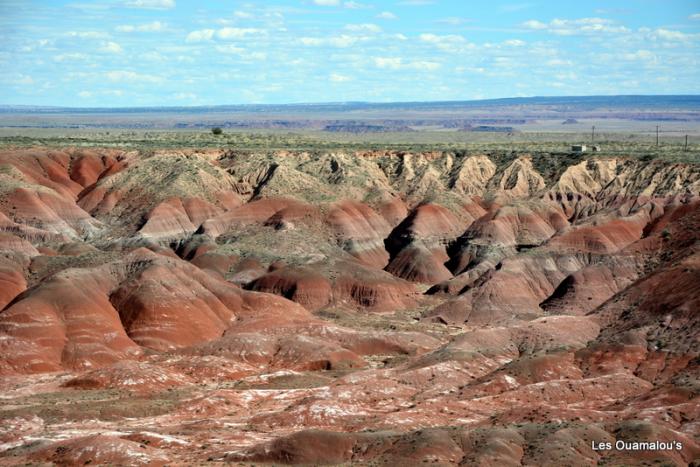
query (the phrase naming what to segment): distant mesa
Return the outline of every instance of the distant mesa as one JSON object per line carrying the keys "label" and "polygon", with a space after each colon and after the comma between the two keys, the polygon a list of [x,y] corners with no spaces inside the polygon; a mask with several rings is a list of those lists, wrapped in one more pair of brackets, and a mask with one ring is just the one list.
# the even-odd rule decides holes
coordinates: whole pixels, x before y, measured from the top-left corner
{"label": "distant mesa", "polygon": [[375,124],[360,122],[340,122],[326,125],[323,127],[323,131],[330,132],[364,133],[398,132],[409,132],[414,131],[412,127],[402,124]]}
{"label": "distant mesa", "polygon": [[466,132],[481,132],[504,133],[513,133],[519,131],[511,126],[503,126],[481,125],[474,126],[468,125],[459,130]]}

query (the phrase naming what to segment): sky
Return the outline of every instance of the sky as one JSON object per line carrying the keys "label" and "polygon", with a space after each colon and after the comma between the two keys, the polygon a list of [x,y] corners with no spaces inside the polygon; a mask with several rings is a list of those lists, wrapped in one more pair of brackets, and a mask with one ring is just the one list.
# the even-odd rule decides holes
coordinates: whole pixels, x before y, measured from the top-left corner
{"label": "sky", "polygon": [[700,94],[700,1],[661,0],[553,1],[330,0],[226,1],[151,0],[61,1],[0,0],[0,104],[89,107],[170,106],[368,101],[373,102],[459,100],[529,96],[637,94]]}

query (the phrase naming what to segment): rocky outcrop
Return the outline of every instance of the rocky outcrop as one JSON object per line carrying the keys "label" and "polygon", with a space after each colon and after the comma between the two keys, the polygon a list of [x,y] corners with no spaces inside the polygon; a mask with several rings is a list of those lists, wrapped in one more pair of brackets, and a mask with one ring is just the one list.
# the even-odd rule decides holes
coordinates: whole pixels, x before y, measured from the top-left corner
{"label": "rocky outcrop", "polygon": [[[698,458],[698,355],[700,170],[697,165],[642,161],[632,158],[564,157],[548,154],[383,151],[242,153],[216,150],[167,150],[144,154],[114,150],[0,150],[0,449],[0,464],[183,464],[226,463],[511,465],[690,464]],[[618,440],[681,442],[683,447],[645,452],[592,450],[591,443]]]}

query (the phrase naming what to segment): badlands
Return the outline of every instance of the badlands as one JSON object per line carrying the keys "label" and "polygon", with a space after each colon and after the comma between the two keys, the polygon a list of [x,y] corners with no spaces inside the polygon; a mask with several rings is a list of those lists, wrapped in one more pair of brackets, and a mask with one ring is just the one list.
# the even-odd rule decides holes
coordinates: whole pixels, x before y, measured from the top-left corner
{"label": "badlands", "polygon": [[[684,465],[700,463],[700,165],[601,157],[570,159],[548,167],[529,154],[402,153],[397,151],[244,153],[231,150],[165,150],[144,152],[109,149],[36,148],[0,150],[0,465],[185,465],[214,464],[568,466],[609,465]],[[664,443],[672,448],[614,449],[617,441]]]}

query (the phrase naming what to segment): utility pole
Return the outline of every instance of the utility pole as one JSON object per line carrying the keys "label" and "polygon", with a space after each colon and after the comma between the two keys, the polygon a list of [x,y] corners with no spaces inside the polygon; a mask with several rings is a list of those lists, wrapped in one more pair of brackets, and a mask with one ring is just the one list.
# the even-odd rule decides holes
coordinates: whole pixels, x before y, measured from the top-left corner
{"label": "utility pole", "polygon": [[688,136],[686,133],[685,138],[684,151],[687,151],[688,145]]}
{"label": "utility pole", "polygon": [[594,142],[595,131],[595,127],[593,124],[592,128],[591,137],[591,144],[595,143]]}
{"label": "utility pole", "polygon": [[656,145],[658,148],[659,144],[659,127],[657,124],[656,129]]}

